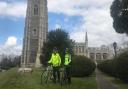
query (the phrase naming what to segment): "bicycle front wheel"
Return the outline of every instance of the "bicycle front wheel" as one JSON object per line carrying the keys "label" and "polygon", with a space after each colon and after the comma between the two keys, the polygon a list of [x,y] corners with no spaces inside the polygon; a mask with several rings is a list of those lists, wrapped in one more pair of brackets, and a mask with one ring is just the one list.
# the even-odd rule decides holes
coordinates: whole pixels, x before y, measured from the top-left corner
{"label": "bicycle front wheel", "polygon": [[41,74],[41,85],[44,81],[44,83],[47,83],[48,79],[48,73],[49,72],[45,71]]}
{"label": "bicycle front wheel", "polygon": [[62,71],[61,76],[60,83],[62,87],[64,85],[66,81],[65,78],[65,73],[63,72]]}

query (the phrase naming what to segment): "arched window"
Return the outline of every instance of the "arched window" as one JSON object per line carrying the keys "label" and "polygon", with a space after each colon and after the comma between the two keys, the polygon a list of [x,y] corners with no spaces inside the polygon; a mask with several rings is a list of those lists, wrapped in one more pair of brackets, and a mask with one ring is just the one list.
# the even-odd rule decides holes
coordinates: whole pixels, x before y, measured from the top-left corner
{"label": "arched window", "polygon": [[33,29],[33,35],[36,35],[37,33],[36,29]]}
{"label": "arched window", "polygon": [[79,53],[81,53],[81,46],[79,46]]}
{"label": "arched window", "polygon": [[84,53],[84,46],[82,46],[82,53]]}
{"label": "arched window", "polygon": [[78,47],[76,45],[76,53],[78,53]]}
{"label": "arched window", "polygon": [[34,5],[34,15],[38,15],[38,5]]}
{"label": "arched window", "polygon": [[107,55],[108,57],[107,53],[103,53],[103,59],[107,59]]}
{"label": "arched window", "polygon": [[94,60],[95,58],[95,54],[94,53],[90,53],[90,58]]}
{"label": "arched window", "polygon": [[101,60],[101,54],[99,53],[96,54],[96,59],[99,60]]}

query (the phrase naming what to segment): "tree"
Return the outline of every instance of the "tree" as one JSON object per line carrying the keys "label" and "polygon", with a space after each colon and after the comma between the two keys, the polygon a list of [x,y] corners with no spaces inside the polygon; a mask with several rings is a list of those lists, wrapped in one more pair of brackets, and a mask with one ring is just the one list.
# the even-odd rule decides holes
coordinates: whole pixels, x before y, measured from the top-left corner
{"label": "tree", "polygon": [[114,29],[115,27],[116,32],[120,33],[124,33],[128,34],[128,0],[114,0],[114,2],[112,4],[110,10],[111,8],[111,15],[114,21],[113,24]]}
{"label": "tree", "polygon": [[2,59],[1,64],[1,68],[4,69],[8,69],[13,66],[13,64],[11,60],[8,59],[10,58],[6,57]]}
{"label": "tree", "polygon": [[4,56],[6,57],[2,58],[2,61],[0,63],[0,67],[3,69],[11,69],[9,68],[20,66],[20,62],[21,56],[17,56],[13,57],[10,55],[8,56]]}
{"label": "tree", "polygon": [[12,63],[13,61],[13,66],[16,67],[20,67],[21,60],[21,56],[17,56],[13,58]]}
{"label": "tree", "polygon": [[[74,44],[73,40],[70,39],[68,33],[66,32],[62,29],[57,29],[50,31],[48,34],[48,35],[46,43],[44,43],[44,47],[42,49],[42,54],[40,58],[42,63],[44,64],[50,59],[52,52],[53,48],[56,47],[57,47],[58,51],[62,58],[63,59],[64,59],[64,54],[65,48],[69,48],[71,53],[72,53],[72,51]],[[63,62],[63,60],[61,61]]]}

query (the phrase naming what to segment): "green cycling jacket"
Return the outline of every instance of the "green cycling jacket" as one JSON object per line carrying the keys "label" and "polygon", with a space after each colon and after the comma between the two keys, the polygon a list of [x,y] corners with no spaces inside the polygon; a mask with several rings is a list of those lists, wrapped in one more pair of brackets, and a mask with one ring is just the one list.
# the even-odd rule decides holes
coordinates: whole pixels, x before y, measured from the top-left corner
{"label": "green cycling jacket", "polygon": [[66,55],[65,53],[65,60],[64,65],[69,65],[71,61],[71,55],[67,53]]}
{"label": "green cycling jacket", "polygon": [[61,58],[59,54],[59,53],[54,54],[53,52],[51,58],[48,62],[49,64],[50,62],[53,66],[54,67],[60,66],[61,62]]}

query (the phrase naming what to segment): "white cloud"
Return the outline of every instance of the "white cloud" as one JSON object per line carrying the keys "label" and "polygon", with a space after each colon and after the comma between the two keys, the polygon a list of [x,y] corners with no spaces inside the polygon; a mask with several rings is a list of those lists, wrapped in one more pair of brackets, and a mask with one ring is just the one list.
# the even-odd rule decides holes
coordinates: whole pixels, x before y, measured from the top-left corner
{"label": "white cloud", "polygon": [[[84,34],[82,31],[84,29],[85,31],[86,29],[88,33],[89,45],[90,46],[99,46],[105,44],[107,45],[113,43],[115,41],[120,42],[122,40],[122,36],[124,38],[126,38],[126,36],[121,34],[117,34],[114,30],[112,26],[112,20],[108,14],[101,14],[103,13],[99,14],[101,13],[96,14],[95,12],[95,15],[90,13],[91,14],[86,14],[83,20],[83,24],[82,24],[75,28],[76,29],[82,29],[81,31],[76,30],[72,33],[71,34],[71,38],[77,41],[77,42],[81,41],[85,41],[83,40],[85,32]],[[76,36],[76,35],[80,37],[79,38],[77,37]]]}
{"label": "white cloud", "polygon": [[61,28],[61,25],[60,24],[56,24],[54,28],[55,29]]}
{"label": "white cloud", "polygon": [[[81,0],[48,0],[48,11],[51,12],[56,13],[60,13],[65,14],[70,16],[77,15],[81,15],[85,10],[86,7],[86,11],[90,6],[93,7],[93,6],[99,8],[103,6],[105,7],[113,0],[101,0],[103,1],[95,0],[87,0],[89,1]],[[25,0],[14,2],[15,1],[10,0],[10,2],[2,1],[0,1],[0,15],[5,16],[11,16],[19,18],[20,17],[25,17],[26,15],[26,9],[27,5]]]}
{"label": "white cloud", "polygon": [[22,47],[22,45],[19,45],[17,42],[17,38],[13,36],[12,36],[8,37],[8,38],[5,43],[4,45],[0,45],[0,50],[1,48],[0,52],[0,56],[2,54],[9,55],[13,54],[14,55],[21,55]]}
{"label": "white cloud", "polygon": [[24,17],[26,16],[26,3],[22,2],[17,3],[19,2],[16,3],[12,2],[14,3],[9,3],[2,1],[0,1],[0,16],[4,16],[2,17],[7,16],[9,16],[17,18]]}
{"label": "white cloud", "polygon": [[[90,46],[99,46],[104,44],[108,44],[106,45],[113,43],[115,41],[120,42],[122,38],[126,37],[126,36],[119,34],[116,33],[112,25],[113,25],[113,21],[110,15],[110,7],[112,3],[113,0],[100,0],[102,1],[96,0],[87,0],[89,1],[81,0],[59,0],[53,1],[55,0],[49,0],[48,4],[49,12],[60,13],[71,16],[75,15],[78,16],[82,16],[83,18],[81,22],[82,22],[82,24],[78,24],[78,26],[75,26],[74,29],[70,35],[71,38],[78,42],[83,42],[85,37],[85,31],[82,30],[88,30],[89,47]],[[75,22],[75,19],[74,20]]]}
{"label": "white cloud", "polygon": [[[113,1],[107,0],[109,1],[105,0],[102,0],[102,5],[100,2],[99,4],[91,3],[89,7],[88,8],[87,10],[85,7],[85,11],[83,8],[83,11],[81,15],[83,17],[82,24],[81,24],[74,28],[75,30],[70,34],[72,39],[73,39],[78,42],[83,42],[84,40],[83,41],[84,35],[83,30],[87,30],[88,32],[89,46],[99,46],[104,44],[107,45],[111,44],[115,41],[120,43],[122,40],[122,38],[127,38],[125,34],[120,34],[116,33],[113,27],[113,21],[110,15],[110,6],[112,2]],[[89,0],[91,1],[95,1],[99,2],[101,1],[93,0]],[[80,29],[81,30],[76,30],[76,29]],[[104,4],[106,3],[108,2],[108,4]]]}
{"label": "white cloud", "polygon": [[6,47],[13,47],[17,45],[17,38],[13,36],[12,36],[8,37],[8,38],[5,44]]}
{"label": "white cloud", "polygon": [[89,6],[99,8],[108,6],[112,1],[113,0],[100,0],[102,1],[96,0],[85,0],[87,1],[83,0],[55,0],[57,1],[53,0],[48,0],[48,8],[49,12],[60,13],[61,13],[72,16],[73,15],[81,15],[84,11],[85,13],[85,8],[87,11],[87,9],[91,7]]}

